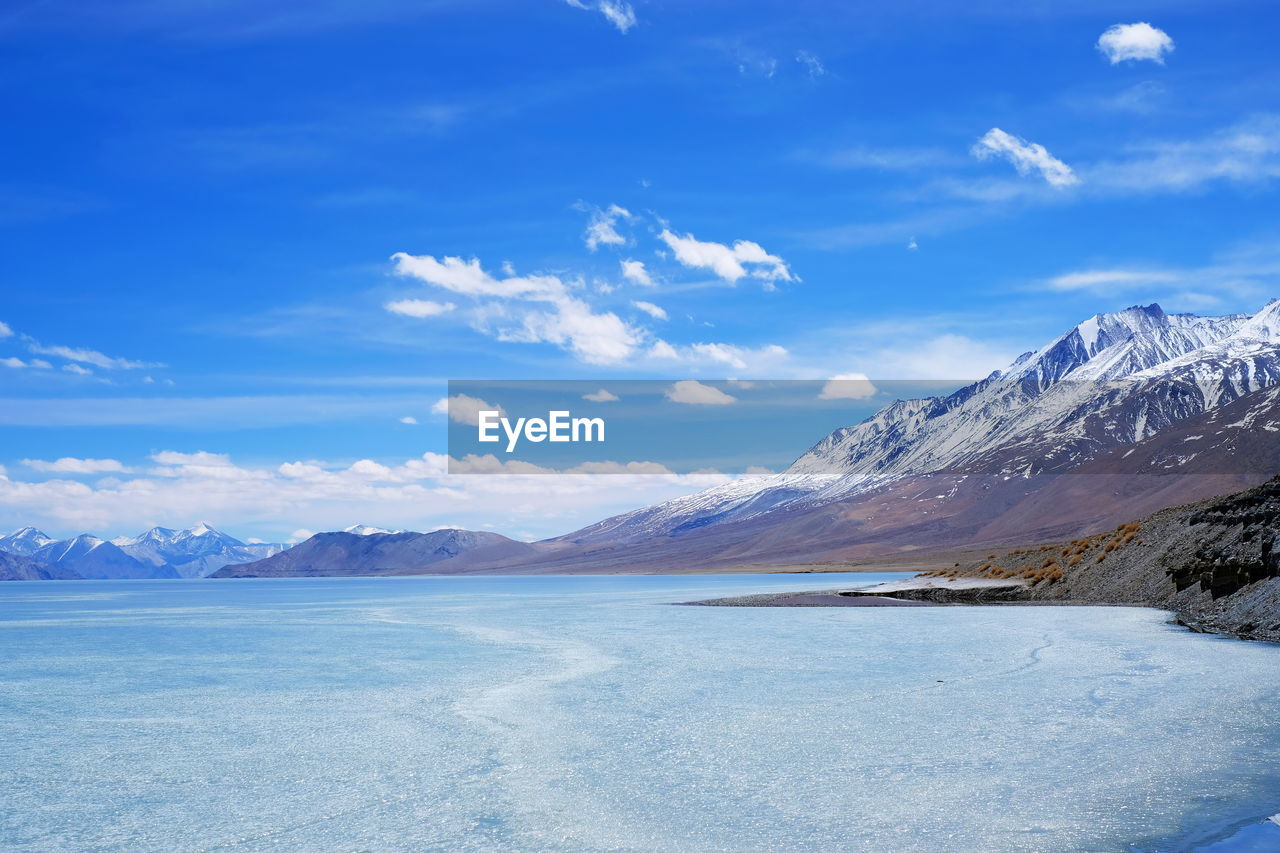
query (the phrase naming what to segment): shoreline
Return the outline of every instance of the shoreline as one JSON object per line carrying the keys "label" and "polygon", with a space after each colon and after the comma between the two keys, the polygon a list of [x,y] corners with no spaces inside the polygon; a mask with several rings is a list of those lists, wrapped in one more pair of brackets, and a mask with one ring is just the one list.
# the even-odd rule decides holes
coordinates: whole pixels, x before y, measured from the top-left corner
{"label": "shoreline", "polygon": [[1244,641],[1280,644],[1280,634],[1238,629],[1210,621],[1186,610],[1151,602],[1072,599],[1032,598],[1029,585],[1019,582],[981,582],[976,579],[944,579],[917,575],[907,580],[882,583],[863,589],[841,588],[817,591],[784,591],[676,603],[683,606],[759,607],[903,607],[926,606],[1063,606],[1139,607],[1165,611],[1172,614],[1168,624],[1178,625],[1193,633],[1210,634]]}

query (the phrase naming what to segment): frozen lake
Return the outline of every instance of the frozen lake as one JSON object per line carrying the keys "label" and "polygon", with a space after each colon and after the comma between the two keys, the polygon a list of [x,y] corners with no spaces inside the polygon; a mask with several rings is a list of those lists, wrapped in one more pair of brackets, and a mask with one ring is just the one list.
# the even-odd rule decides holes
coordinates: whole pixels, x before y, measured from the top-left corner
{"label": "frozen lake", "polygon": [[1163,612],[1125,608],[714,608],[665,606],[671,602],[785,589],[819,589],[891,579],[894,575],[563,577],[6,583],[0,595],[0,848],[18,850],[424,849],[627,850],[1183,850],[1202,847],[1280,809],[1280,647],[1195,635],[1166,624]]}

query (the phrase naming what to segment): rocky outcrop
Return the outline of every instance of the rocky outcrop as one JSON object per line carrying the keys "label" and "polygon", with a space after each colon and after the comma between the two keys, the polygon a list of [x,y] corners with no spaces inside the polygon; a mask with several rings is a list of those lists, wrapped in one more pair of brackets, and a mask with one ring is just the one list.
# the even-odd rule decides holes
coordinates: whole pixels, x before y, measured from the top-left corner
{"label": "rocky outcrop", "polygon": [[1010,579],[1024,580],[1026,587],[1001,593],[999,599],[1010,601],[1133,604],[1174,610],[1188,628],[1280,642],[1280,503],[1279,477],[1243,492],[1157,512],[1140,521],[1123,524],[1106,533],[1056,543],[993,553],[982,560],[926,573],[934,577]]}

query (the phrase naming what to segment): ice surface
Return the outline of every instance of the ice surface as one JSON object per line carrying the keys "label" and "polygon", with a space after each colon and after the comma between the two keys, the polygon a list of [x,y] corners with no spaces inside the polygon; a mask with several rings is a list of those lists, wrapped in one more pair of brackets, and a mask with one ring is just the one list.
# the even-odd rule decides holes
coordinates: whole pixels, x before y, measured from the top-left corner
{"label": "ice surface", "polygon": [[12,583],[0,586],[0,846],[7,850],[413,849],[644,850],[1186,850],[1227,836],[1280,810],[1279,648],[1193,634],[1165,624],[1166,613],[1128,608],[722,608],[665,606],[667,602],[780,590],[844,588],[893,576],[450,578]]}

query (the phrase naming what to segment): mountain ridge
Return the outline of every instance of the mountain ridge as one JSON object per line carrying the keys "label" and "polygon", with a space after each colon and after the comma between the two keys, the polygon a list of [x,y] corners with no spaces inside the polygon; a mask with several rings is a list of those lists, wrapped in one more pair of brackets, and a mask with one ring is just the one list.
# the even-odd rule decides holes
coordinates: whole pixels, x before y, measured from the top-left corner
{"label": "mountain ridge", "polygon": [[271,543],[245,543],[217,530],[205,522],[200,522],[190,528],[179,530],[156,526],[135,537],[116,537],[109,541],[90,534],[83,534],[64,540],[55,540],[33,527],[26,527],[0,538],[0,552],[31,558],[79,577],[97,579],[178,578],[206,577],[226,565],[263,559],[283,551],[288,546]]}

